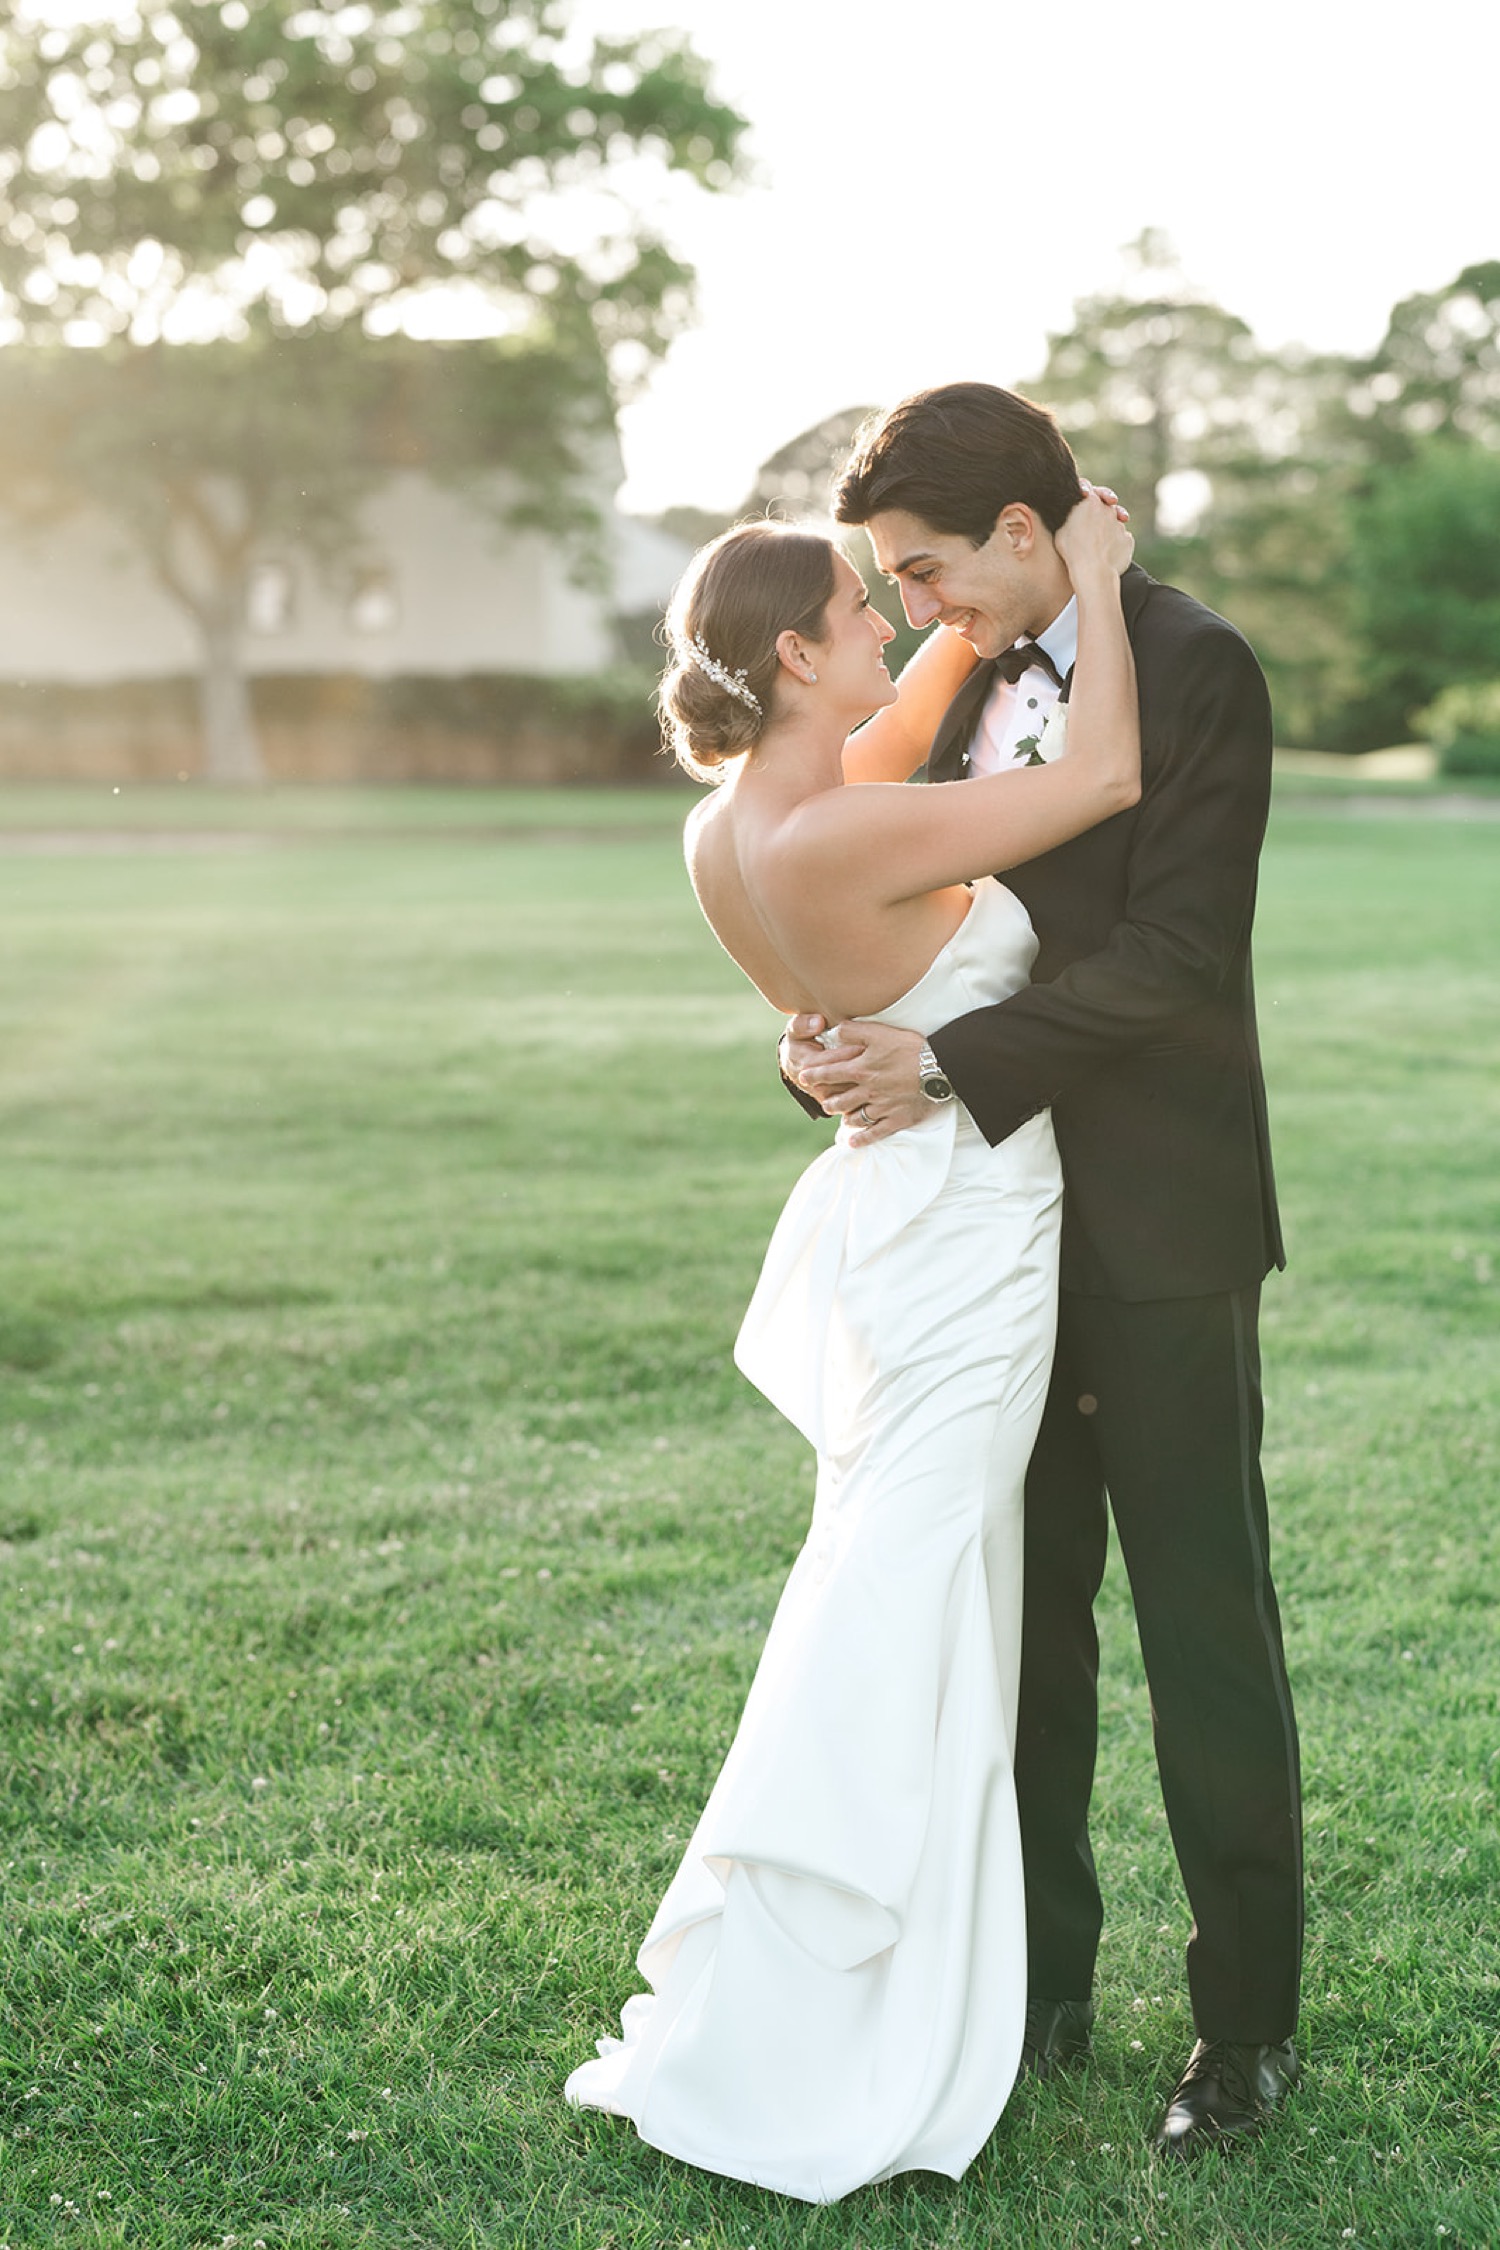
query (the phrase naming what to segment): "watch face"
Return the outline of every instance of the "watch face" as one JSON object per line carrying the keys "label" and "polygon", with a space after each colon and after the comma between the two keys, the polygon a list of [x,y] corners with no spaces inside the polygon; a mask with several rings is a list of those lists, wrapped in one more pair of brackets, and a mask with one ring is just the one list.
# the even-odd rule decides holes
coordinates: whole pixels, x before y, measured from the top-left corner
{"label": "watch face", "polygon": [[922,1091],[930,1099],[936,1102],[945,1102],[954,1098],[954,1088],[945,1075],[939,1071],[924,1074],[921,1080]]}

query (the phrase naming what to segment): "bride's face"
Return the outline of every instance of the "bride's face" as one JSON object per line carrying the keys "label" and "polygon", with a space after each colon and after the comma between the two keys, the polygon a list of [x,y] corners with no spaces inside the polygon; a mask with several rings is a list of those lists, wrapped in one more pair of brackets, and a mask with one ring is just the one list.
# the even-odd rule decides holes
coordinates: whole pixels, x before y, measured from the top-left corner
{"label": "bride's face", "polygon": [[871,603],[861,576],[843,556],[835,555],[835,586],[824,614],[824,640],[808,646],[808,656],[817,675],[820,697],[845,703],[862,718],[896,701],[896,689],[885,666],[883,653],[895,630]]}

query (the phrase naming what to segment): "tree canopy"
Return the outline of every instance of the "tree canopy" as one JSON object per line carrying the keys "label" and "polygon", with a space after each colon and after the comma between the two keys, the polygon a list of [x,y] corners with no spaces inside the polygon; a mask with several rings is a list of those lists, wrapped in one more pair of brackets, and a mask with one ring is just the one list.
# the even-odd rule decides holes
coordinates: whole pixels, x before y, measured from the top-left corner
{"label": "tree canopy", "polygon": [[1472,463],[1475,493],[1489,496],[1500,447],[1500,263],[1469,267],[1447,287],[1397,305],[1379,350],[1363,360],[1260,347],[1244,322],[1191,288],[1161,235],[1149,231],[1128,252],[1132,269],[1119,293],[1080,300],[1071,329],[1050,338],[1047,365],[1024,389],[1055,410],[1088,475],[1115,483],[1131,504],[1142,563],[1231,615],[1253,638],[1270,674],[1283,740],[1365,746],[1407,735],[1414,710],[1446,678],[1500,675],[1493,602],[1500,594],[1493,536],[1475,543],[1484,508],[1463,502],[1461,461]]}
{"label": "tree canopy", "polygon": [[732,179],[743,121],[709,93],[704,67],[682,40],[657,34],[583,44],[569,38],[562,0],[425,0],[318,7],[299,0],[179,0],[167,7],[140,0],[61,28],[18,8],[0,39],[0,215],[0,288],[17,331],[79,342],[241,336],[259,322],[278,332],[356,320],[375,331],[399,326],[414,297],[441,285],[476,288],[494,326],[523,330],[587,321],[606,352],[656,354],[688,311],[690,274],[640,208],[654,175],[674,170],[712,188]]}
{"label": "tree canopy", "polygon": [[1354,503],[1351,513],[1350,571],[1354,617],[1365,654],[1362,686],[1378,730],[1404,728],[1417,708],[1454,683],[1500,680],[1500,452],[1463,445],[1449,435],[1429,440],[1406,461],[1390,468]]}
{"label": "tree canopy", "polygon": [[1369,429],[1373,448],[1382,459],[1409,459],[1429,437],[1443,433],[1491,449],[1500,448],[1500,260],[1470,265],[1442,290],[1412,295],[1394,307],[1383,342],[1373,356],[1357,368],[1349,399],[1355,414]]}
{"label": "tree canopy", "polygon": [[1129,491],[1138,541],[1148,562],[1159,539],[1176,539],[1212,506],[1215,483],[1244,477],[1296,454],[1304,434],[1305,398],[1296,381],[1297,366],[1262,350],[1243,319],[1212,302],[1190,283],[1161,231],[1148,230],[1127,248],[1125,287],[1078,301],[1070,329],[1050,337],[1046,362],[1032,389],[1053,408],[1075,448],[1086,454],[1094,477]]}
{"label": "tree canopy", "polygon": [[[238,653],[248,566],[267,539],[293,537],[332,566],[348,558],[369,479],[404,462],[454,477],[507,468],[510,515],[579,534],[592,520],[589,482],[617,400],[691,315],[691,277],[650,210],[675,177],[713,190],[734,177],[744,120],[710,93],[704,66],[680,38],[660,33],[586,43],[570,35],[563,0],[379,0],[339,7],[288,0],[124,0],[58,26],[21,3],[0,32],[0,337],[8,341],[0,376],[8,418],[0,499],[35,514],[88,500],[117,514],[202,632],[209,770],[246,779],[258,765]],[[468,346],[411,343],[423,329],[484,338]]]}

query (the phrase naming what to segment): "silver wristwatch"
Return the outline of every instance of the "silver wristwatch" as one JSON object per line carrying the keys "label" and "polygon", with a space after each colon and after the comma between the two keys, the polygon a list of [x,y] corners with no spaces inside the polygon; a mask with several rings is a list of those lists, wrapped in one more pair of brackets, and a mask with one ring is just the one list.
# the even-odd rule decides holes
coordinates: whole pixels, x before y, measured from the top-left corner
{"label": "silver wristwatch", "polygon": [[923,1044],[918,1059],[919,1082],[922,1093],[934,1103],[945,1103],[955,1099],[955,1089],[939,1063],[930,1046]]}

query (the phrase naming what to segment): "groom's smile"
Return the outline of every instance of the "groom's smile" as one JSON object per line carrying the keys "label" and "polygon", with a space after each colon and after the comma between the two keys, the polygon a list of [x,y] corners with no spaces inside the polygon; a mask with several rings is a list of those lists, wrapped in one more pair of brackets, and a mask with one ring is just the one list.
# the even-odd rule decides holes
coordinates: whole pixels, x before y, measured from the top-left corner
{"label": "groom's smile", "polygon": [[919,630],[939,621],[970,643],[982,658],[995,656],[1023,635],[1042,632],[1065,607],[1072,589],[1049,532],[1033,509],[1020,504],[1004,507],[988,540],[977,549],[964,534],[939,531],[908,511],[893,509],[876,512],[866,526],[880,571],[898,584],[907,620]]}

